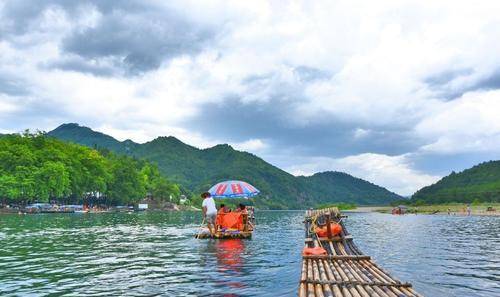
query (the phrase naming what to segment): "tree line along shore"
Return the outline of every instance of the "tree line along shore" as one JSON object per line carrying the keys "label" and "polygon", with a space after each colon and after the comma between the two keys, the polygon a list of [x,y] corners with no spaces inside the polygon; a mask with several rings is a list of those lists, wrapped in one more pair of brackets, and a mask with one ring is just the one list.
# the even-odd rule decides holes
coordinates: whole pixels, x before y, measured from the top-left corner
{"label": "tree line along shore", "polygon": [[156,165],[145,161],[122,155],[115,154],[107,150],[98,150],[79,145],[61,141],[47,136],[43,133],[31,133],[27,131],[22,134],[3,135],[0,139],[0,204],[5,205],[25,205],[35,202],[65,204],[118,205],[130,205],[138,202],[145,198],[178,203],[183,191],[179,185],[170,181],[161,174]]}

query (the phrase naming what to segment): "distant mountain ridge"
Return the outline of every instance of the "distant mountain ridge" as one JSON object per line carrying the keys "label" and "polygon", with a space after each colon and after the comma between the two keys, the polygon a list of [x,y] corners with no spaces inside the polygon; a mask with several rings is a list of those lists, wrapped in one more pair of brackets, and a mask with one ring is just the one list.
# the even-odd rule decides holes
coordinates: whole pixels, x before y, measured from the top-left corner
{"label": "distant mountain ridge", "polygon": [[427,203],[436,203],[459,202],[468,203],[477,200],[484,202],[500,202],[500,161],[489,161],[484,162],[458,173],[453,172],[449,175],[443,178],[434,184],[423,188],[417,191],[411,198],[414,201],[421,200]]}
{"label": "distant mountain ridge", "polygon": [[194,192],[199,192],[207,189],[216,182],[227,179],[237,179],[246,180],[260,189],[262,194],[255,199],[256,205],[263,208],[280,209],[300,209],[326,203],[347,202],[368,205],[375,205],[388,204],[402,197],[379,186],[341,172],[321,172],[308,177],[301,176],[296,177],[266,162],[262,159],[250,153],[234,150],[230,145],[222,144],[209,148],[201,149],[188,145],[174,137],[159,137],[151,141],[141,144],[128,140],[121,142],[110,136],[73,123],[62,125],[52,131],[48,132],[49,136],[91,147],[105,148],[115,152],[149,160],[157,164],[161,172],[173,181],[179,183]]}

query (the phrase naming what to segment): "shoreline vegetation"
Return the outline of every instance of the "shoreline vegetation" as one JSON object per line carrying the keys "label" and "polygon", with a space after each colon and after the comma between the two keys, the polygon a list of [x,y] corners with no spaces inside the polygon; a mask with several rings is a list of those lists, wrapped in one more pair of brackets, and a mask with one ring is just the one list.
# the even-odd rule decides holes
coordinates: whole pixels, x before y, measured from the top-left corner
{"label": "shoreline vegetation", "polygon": [[[113,153],[105,149],[95,149],[55,139],[40,132],[32,134],[28,130],[21,134],[3,135],[0,139],[0,206],[11,206],[21,210],[34,203],[45,204],[47,208],[54,208],[71,205],[80,207],[106,209],[117,206],[132,206],[147,200],[157,203],[163,203],[168,202],[178,204],[181,200],[182,195],[190,195],[178,185],[172,182],[162,175],[156,165],[147,161]],[[190,204],[189,200],[185,199],[184,203]]]}
{"label": "shoreline vegetation", "polygon": [[[448,203],[446,204],[420,205],[418,206],[408,206],[408,215],[416,214],[437,215],[448,215],[467,216],[467,204],[463,203]],[[472,216],[500,216],[500,203],[481,203],[470,205]],[[361,206],[354,209],[347,210],[347,212],[355,212],[359,213],[368,212],[374,212],[390,214],[394,206]]]}
{"label": "shoreline vegetation", "polygon": [[354,203],[348,203],[340,202],[342,203],[323,204],[319,205],[314,208],[319,209],[326,209],[334,207],[341,211],[349,210],[353,210],[357,209],[357,205]]}

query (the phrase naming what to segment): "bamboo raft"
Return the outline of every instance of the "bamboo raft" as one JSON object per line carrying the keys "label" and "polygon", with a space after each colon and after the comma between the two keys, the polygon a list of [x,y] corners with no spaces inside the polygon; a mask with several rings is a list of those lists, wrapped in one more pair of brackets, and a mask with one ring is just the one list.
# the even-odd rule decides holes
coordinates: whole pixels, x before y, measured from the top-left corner
{"label": "bamboo raft", "polygon": [[[418,296],[423,296],[414,291],[410,283],[404,283],[396,279],[373,262],[370,256],[364,255],[354,243],[352,237],[347,231],[342,221],[342,216],[337,208],[329,208],[320,210],[307,210],[305,216],[305,247],[323,247],[328,255],[303,255],[302,270],[299,289],[299,297],[321,297],[325,296],[358,297],[366,297],[370,296],[383,297]],[[328,231],[328,237],[318,237],[314,231],[314,226],[326,224]],[[331,222],[335,222],[341,225],[342,231],[339,236],[333,236],[329,227]]]}
{"label": "bamboo raft", "polygon": [[214,234],[216,235],[212,235],[208,232],[204,232],[197,235],[198,240],[199,239],[249,239],[253,236],[251,231],[240,231],[236,233],[237,232],[222,232],[218,232]]}

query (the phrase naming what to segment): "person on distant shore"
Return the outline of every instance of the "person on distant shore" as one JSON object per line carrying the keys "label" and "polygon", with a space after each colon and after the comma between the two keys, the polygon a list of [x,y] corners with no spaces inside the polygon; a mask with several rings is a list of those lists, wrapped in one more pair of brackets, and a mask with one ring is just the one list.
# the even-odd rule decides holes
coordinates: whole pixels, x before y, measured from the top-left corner
{"label": "person on distant shore", "polygon": [[470,216],[471,214],[471,209],[470,204],[467,204],[467,215]]}
{"label": "person on distant shore", "polygon": [[208,228],[211,234],[212,235],[213,235],[217,232],[216,221],[217,215],[217,211],[214,199],[212,198],[210,193],[209,192],[205,192],[200,195],[204,199],[202,203],[202,211],[204,219],[206,219],[207,225]]}
{"label": "person on distant shore", "polygon": [[450,215],[451,215],[451,210],[449,207],[447,210],[447,214]]}

